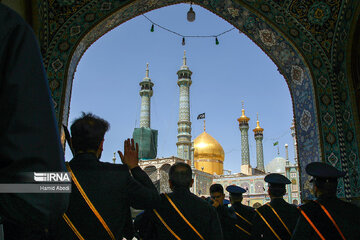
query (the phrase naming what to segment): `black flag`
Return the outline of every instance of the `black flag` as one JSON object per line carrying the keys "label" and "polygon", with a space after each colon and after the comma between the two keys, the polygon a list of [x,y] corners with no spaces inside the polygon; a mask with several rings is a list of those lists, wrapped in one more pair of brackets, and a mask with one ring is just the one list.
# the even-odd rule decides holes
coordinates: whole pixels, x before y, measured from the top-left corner
{"label": "black flag", "polygon": [[201,113],[203,114],[199,114],[197,117],[197,120],[201,119],[205,119],[205,113]]}

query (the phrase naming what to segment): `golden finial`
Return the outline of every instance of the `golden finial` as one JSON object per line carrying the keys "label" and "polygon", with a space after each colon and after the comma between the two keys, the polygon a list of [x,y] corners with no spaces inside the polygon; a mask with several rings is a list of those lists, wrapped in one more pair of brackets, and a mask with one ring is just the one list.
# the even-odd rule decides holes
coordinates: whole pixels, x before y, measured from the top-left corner
{"label": "golden finial", "polygon": [[244,105],[244,101],[242,101],[242,116],[236,120],[240,121],[239,122],[239,123],[243,122],[247,122],[246,123],[251,119],[246,116],[245,115]]}
{"label": "golden finial", "polygon": [[205,118],[204,120],[204,133],[206,131]]}
{"label": "golden finial", "polygon": [[257,114],[257,125],[255,129],[252,130],[255,132],[263,132],[264,129],[260,127],[258,117],[258,112]]}

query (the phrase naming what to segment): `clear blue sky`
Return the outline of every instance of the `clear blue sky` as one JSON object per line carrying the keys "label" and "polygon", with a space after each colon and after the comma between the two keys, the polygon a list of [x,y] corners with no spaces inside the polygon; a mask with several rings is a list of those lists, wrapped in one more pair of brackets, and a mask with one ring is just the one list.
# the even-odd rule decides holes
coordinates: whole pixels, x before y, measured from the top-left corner
{"label": "clear blue sky", "polygon": [[[251,117],[249,133],[251,166],[256,167],[256,147],[252,129],[256,128],[256,113],[258,112],[261,127],[265,128],[263,142],[265,164],[277,156],[277,148],[272,146],[275,141],[279,141],[280,155],[285,157],[284,144],[289,143],[289,159],[293,162],[293,144],[290,132],[290,128],[293,116],[292,104],[289,91],[285,80],[279,73],[276,66],[267,55],[246,36],[236,29],[219,37],[220,45],[215,45],[215,38],[206,38],[186,39],[186,45],[182,46],[180,37],[155,27],[155,32],[150,32],[151,24],[141,15],[113,29],[95,42],[85,53],[79,63],[74,77],[69,122],[80,116],[82,111],[91,112],[109,121],[111,127],[105,138],[104,149],[101,160],[111,162],[114,152],[122,148],[124,139],[131,137],[134,127],[139,127],[140,108],[139,83],[145,76],[146,62],[150,64],[150,77],[154,83],[154,94],[151,100],[151,128],[159,130],[158,143],[158,157],[176,156],[177,126],[179,102],[179,90],[176,73],[182,64],[183,50],[187,51],[187,64],[193,73],[192,77],[193,83],[190,90],[192,133],[193,139],[203,131],[203,122],[195,119],[199,113],[206,112],[206,130],[221,144],[225,152],[224,169],[239,173],[241,162],[241,137],[237,120],[241,115],[241,100],[245,103],[246,116]],[[155,22],[184,35],[215,35],[231,28],[230,24],[208,11],[198,6],[193,6],[196,16],[195,22],[189,23],[186,19],[186,14],[189,9],[189,4],[180,4],[155,10],[145,14]],[[66,150],[66,159],[71,160],[70,151]]]}

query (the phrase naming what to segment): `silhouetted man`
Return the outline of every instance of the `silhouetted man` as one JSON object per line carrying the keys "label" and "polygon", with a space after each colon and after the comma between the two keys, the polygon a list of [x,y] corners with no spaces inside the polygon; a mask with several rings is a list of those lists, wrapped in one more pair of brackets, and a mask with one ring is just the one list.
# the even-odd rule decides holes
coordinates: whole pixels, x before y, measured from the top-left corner
{"label": "silhouetted man", "polygon": [[254,208],[247,206],[243,205],[242,203],[243,197],[243,193],[247,192],[246,191],[245,189],[238,186],[232,185],[226,188],[226,189],[230,194],[230,196],[231,208],[234,209],[237,218],[237,222],[235,226],[237,230],[237,233],[238,239],[251,239],[252,221],[255,214],[255,212]]}
{"label": "silhouetted man", "polygon": [[99,159],[101,155],[105,134],[109,128],[109,124],[104,120],[91,114],[84,114],[74,121],[71,127],[71,142],[75,155],[67,166],[68,170],[72,175],[72,192],[70,196],[70,200],[69,207],[61,222],[59,237],[65,240],[74,239],[79,239],[79,235],[88,240],[93,239],[122,239],[126,231],[126,237],[129,237],[129,233],[124,227],[128,223],[129,211],[130,206],[139,209],[152,208],[160,201],[160,197],[156,189],[147,175],[138,165],[138,145],[135,146],[133,139],[126,140],[124,144],[124,154],[119,151],[119,154],[124,165],[115,164],[100,162]]}
{"label": "silhouetted man", "polygon": [[[38,43],[32,30],[18,14],[0,3],[0,138],[0,183],[22,183],[33,179],[33,172],[61,172],[65,170],[63,150],[61,146],[57,124],[53,108],[53,101],[49,90],[47,78],[44,69]],[[52,224],[67,208],[69,194],[63,193],[0,193],[0,216],[4,222],[5,239],[45,239]]]}
{"label": "silhouetted man", "polygon": [[339,171],[334,167],[325,163],[315,162],[307,165],[305,169],[308,174],[314,178],[310,181],[313,183],[313,189],[317,200],[309,202],[299,207],[301,214],[298,221],[292,238],[293,240],[312,239],[324,239],[328,240],[337,239],[344,239],[351,240],[360,239],[360,208],[350,203],[343,201],[336,197],[337,189],[337,179],[341,177],[345,176],[345,172]]}
{"label": "silhouetted man", "polygon": [[275,173],[271,173],[264,178],[265,182],[268,182],[269,186],[268,191],[271,200],[270,203],[264,205],[256,209],[256,213],[253,220],[252,235],[253,239],[275,239],[280,240],[290,239],[298,218],[299,217],[299,213],[295,205],[290,204],[285,201],[283,197],[286,193],[285,185],[291,183],[291,181],[283,175]]}
{"label": "silhouetted man", "polygon": [[222,240],[223,238],[220,224],[214,208],[209,203],[193,194],[189,191],[193,183],[191,167],[187,164],[179,162],[170,167],[169,174],[169,182],[172,193],[166,194],[161,194],[162,200],[160,204],[151,212],[147,210],[142,217],[141,230],[141,235],[145,240],[152,239],[164,240],[173,239],[191,239]]}

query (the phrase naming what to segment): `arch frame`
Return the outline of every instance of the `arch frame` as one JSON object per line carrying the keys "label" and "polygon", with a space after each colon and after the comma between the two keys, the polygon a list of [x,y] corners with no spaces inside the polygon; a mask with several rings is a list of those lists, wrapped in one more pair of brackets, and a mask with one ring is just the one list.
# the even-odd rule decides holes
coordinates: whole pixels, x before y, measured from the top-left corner
{"label": "arch frame", "polygon": [[[312,161],[325,161],[340,169],[350,173],[348,167],[348,156],[355,154],[356,170],[359,174],[359,148],[355,147],[356,139],[349,144],[344,140],[344,131],[354,134],[354,130],[350,125],[354,124],[351,108],[345,107],[350,120],[349,126],[344,126],[342,106],[349,105],[349,101],[344,103],[339,100],[340,93],[348,86],[338,78],[346,78],[343,73],[334,72],[334,67],[338,66],[328,52],[300,22],[288,12],[283,9],[277,1],[265,0],[222,1],[212,0],[197,0],[193,3],[209,10],[233,25],[245,34],[267,54],[278,67],[280,72],[284,77],[289,88],[293,104],[298,145],[298,157],[300,164],[300,179],[303,199],[309,197],[309,190],[308,179],[303,170],[305,165]],[[175,0],[160,1],[154,0],[120,1],[111,1],[87,0],[74,13],[66,18],[52,35],[45,31],[45,23],[40,39],[42,45],[44,60],[46,66],[59,125],[63,123],[67,124],[70,102],[73,76],[77,65],[86,49],[95,41],[107,32],[124,22],[146,12],[170,5],[186,2]],[[360,196],[360,190],[353,192],[353,183],[348,173],[344,180],[340,182],[338,195],[347,198]],[[43,22],[47,22],[49,3],[39,2]],[[341,11],[345,12],[347,2],[354,1],[341,1]],[[293,1],[285,1],[285,5],[290,9]],[[332,48],[331,53],[334,56],[339,48]],[[357,179],[359,175],[355,174],[352,180]],[[70,7],[76,1],[70,0]],[[334,38],[334,42],[338,44],[338,38]],[[336,28],[340,29],[342,25],[338,24]],[[348,88],[345,90],[349,96]]]}

